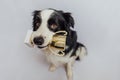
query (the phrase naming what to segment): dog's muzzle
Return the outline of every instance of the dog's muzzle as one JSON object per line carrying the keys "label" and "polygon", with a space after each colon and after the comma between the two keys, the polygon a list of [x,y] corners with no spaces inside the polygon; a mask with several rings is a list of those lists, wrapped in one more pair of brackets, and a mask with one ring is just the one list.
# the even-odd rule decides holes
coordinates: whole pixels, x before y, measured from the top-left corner
{"label": "dog's muzzle", "polygon": [[[48,45],[44,46],[41,45],[45,42],[44,41],[43,37],[39,36],[41,37],[35,37],[32,41],[31,36],[32,36],[32,32],[33,31],[29,30],[26,36],[25,41],[25,45],[26,43],[29,47],[29,45],[33,47],[35,46],[33,45],[37,45],[38,48],[44,48],[48,47],[50,50],[50,51],[54,53],[54,50],[57,50],[59,54],[59,52],[65,53],[63,51],[65,50],[66,44],[66,40],[67,32],[65,31],[58,31],[53,35],[52,39],[49,43]],[[55,55],[57,54],[56,52]]]}

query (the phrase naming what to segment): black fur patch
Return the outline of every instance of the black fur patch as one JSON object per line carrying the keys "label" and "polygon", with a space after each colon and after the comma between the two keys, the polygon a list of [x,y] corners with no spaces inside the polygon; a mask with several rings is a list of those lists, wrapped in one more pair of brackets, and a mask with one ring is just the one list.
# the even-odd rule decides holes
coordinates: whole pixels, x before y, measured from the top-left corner
{"label": "black fur patch", "polygon": [[77,56],[76,60],[80,60],[79,56],[78,58]]}
{"label": "black fur patch", "polygon": [[[56,32],[56,31],[65,30],[66,25],[65,24],[65,20],[61,14],[54,12],[51,16],[49,20],[48,21],[48,27],[51,31]],[[51,28],[52,25],[55,25],[58,26],[54,29]]]}
{"label": "black fur patch", "polygon": [[64,52],[65,52],[65,54],[69,53],[71,50],[75,48],[77,40],[77,35],[75,31],[69,30],[68,33],[67,37],[66,44],[68,47]]}
{"label": "black fur patch", "polygon": [[[84,45],[78,42],[77,43],[76,45],[73,49],[73,51],[71,57],[74,56],[76,56],[76,50],[77,52],[78,48],[85,47]],[[76,59],[76,60],[80,60],[79,55]]]}
{"label": "black fur patch", "polygon": [[74,20],[72,16],[71,17],[71,13],[63,13],[63,15],[67,23],[67,26],[75,28],[74,27]]}
{"label": "black fur patch", "polygon": [[40,15],[39,16],[40,12],[41,11],[37,11],[37,10],[33,12],[33,31],[36,31],[40,26],[42,21]]}
{"label": "black fur patch", "polygon": [[[48,27],[51,31],[55,32],[61,30],[66,30],[68,33],[70,31],[70,27],[73,27],[74,29],[74,20],[72,16],[71,17],[71,13],[68,12],[66,13],[62,11],[51,9],[55,11],[51,16],[49,20],[48,21]],[[50,27],[53,23],[55,26],[56,24],[57,28],[53,29]]]}

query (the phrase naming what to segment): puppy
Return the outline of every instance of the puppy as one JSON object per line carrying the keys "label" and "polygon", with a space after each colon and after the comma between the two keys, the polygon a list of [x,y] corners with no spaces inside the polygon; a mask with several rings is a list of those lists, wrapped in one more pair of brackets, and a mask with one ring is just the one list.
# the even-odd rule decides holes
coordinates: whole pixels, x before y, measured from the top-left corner
{"label": "puppy", "polygon": [[[64,12],[60,10],[50,9],[46,9],[42,10],[37,10],[33,12],[33,30],[32,39],[32,43],[45,52],[45,54],[47,59],[50,63],[51,64],[49,68],[50,71],[54,71],[58,66],[64,65],[67,77],[67,80],[73,80],[73,75],[72,66],[76,60],[79,60],[83,58],[86,54],[86,47],[82,44],[78,42],[77,41],[77,36],[76,31],[75,31],[71,28],[74,28],[74,20],[72,16],[71,17],[71,13],[67,12]],[[67,33],[66,42],[66,46],[64,52],[65,53],[64,56],[59,56],[55,55],[49,50],[48,46],[50,41],[51,41],[53,36],[57,31],[66,31]],[[55,54],[61,54],[56,51],[53,51],[57,53]]]}

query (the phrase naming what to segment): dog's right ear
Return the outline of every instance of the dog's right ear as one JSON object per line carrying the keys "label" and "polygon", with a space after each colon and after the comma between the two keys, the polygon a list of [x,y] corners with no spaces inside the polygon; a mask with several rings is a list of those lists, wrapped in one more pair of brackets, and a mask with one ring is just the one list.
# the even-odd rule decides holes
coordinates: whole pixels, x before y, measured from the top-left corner
{"label": "dog's right ear", "polygon": [[33,16],[36,16],[42,11],[38,10],[34,10],[36,11],[33,11]]}
{"label": "dog's right ear", "polygon": [[74,20],[72,16],[71,17],[71,13],[67,12],[68,13],[63,13],[63,15],[67,23],[67,26],[74,28]]}

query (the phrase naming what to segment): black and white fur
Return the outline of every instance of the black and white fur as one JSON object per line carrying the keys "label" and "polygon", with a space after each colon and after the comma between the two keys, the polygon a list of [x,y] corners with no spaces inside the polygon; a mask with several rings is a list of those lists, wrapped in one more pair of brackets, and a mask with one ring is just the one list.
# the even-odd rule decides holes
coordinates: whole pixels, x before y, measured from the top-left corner
{"label": "black and white fur", "polygon": [[[86,54],[86,49],[84,45],[78,42],[77,41],[77,36],[76,31],[70,28],[74,28],[74,20],[72,16],[71,17],[71,13],[53,9],[45,9],[43,10],[37,10],[33,12],[33,27],[32,42],[39,48],[44,51],[48,61],[49,61],[51,65],[50,65],[49,69],[50,71],[54,71],[58,66],[63,65],[65,66],[66,73],[67,75],[67,79],[69,80],[73,80],[72,71],[72,66],[76,60],[79,60],[83,58]],[[49,41],[51,41],[53,36],[57,31],[61,31],[62,30],[67,31],[68,35],[67,33],[66,47],[65,51],[63,52],[65,52],[65,56],[59,56],[55,55],[50,51],[48,47]]]}

